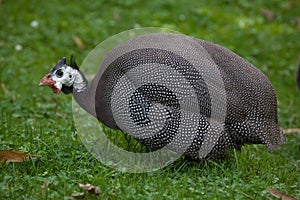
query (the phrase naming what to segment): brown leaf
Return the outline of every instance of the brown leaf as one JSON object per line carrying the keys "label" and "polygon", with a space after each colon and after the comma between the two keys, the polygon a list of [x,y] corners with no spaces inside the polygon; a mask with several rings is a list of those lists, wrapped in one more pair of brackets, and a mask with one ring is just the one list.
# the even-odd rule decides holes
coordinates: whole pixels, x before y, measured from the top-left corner
{"label": "brown leaf", "polygon": [[89,194],[99,195],[99,188],[90,184],[81,184],[79,183],[78,185],[81,189],[89,192]]}
{"label": "brown leaf", "polygon": [[267,9],[263,9],[262,12],[262,13],[268,21],[271,21],[275,19],[275,15],[273,11],[272,13],[272,11]]}
{"label": "brown leaf", "polygon": [[42,192],[45,193],[48,189],[49,181],[47,180],[45,180],[41,186]]}
{"label": "brown leaf", "polygon": [[74,35],[73,34],[72,38],[77,46],[81,49],[84,49],[85,48],[85,44],[83,42],[78,36]]}
{"label": "brown leaf", "polygon": [[300,133],[300,128],[291,128],[289,129],[282,129],[283,133],[286,134],[299,133]]}
{"label": "brown leaf", "polygon": [[300,32],[300,17],[298,17],[296,18],[297,22],[297,28]]}
{"label": "brown leaf", "polygon": [[121,17],[120,18],[120,13],[116,11],[113,13],[113,18],[117,21],[119,21]]}
{"label": "brown leaf", "polygon": [[271,194],[272,195],[277,198],[279,198],[283,200],[297,200],[297,199],[293,197],[283,193],[277,190],[270,187],[267,188]]}
{"label": "brown leaf", "polygon": [[41,155],[35,154],[25,154],[25,153],[12,150],[3,150],[1,151],[0,152],[0,163],[3,162],[23,162],[27,160],[32,157],[41,157]]}
{"label": "brown leaf", "polygon": [[76,199],[80,199],[84,198],[84,192],[80,193],[76,193],[74,195],[73,193],[71,197]]}
{"label": "brown leaf", "polygon": [[[83,190],[88,192],[89,194],[97,196],[99,195],[99,188],[90,184],[83,184],[79,183],[78,186]],[[84,198],[85,193],[83,191],[82,193],[78,193],[72,194],[71,198],[74,199],[74,198],[76,199],[80,199]]]}
{"label": "brown leaf", "polygon": [[5,84],[3,83],[1,83],[1,87],[5,94],[8,94],[9,93],[8,89],[7,89]]}

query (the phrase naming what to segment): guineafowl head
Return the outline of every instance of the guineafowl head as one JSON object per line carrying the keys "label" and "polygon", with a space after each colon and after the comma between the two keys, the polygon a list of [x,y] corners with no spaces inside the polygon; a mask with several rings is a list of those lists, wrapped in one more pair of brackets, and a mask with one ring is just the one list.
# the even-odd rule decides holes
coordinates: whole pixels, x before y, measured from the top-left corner
{"label": "guineafowl head", "polygon": [[78,67],[73,57],[71,57],[70,62],[70,66],[66,64],[66,59],[67,58],[63,57],[58,62],[55,67],[52,68],[49,73],[46,74],[41,80],[39,85],[42,86],[48,86],[52,89],[53,93],[58,94],[59,94],[61,90],[63,93],[68,94],[73,92],[73,84],[78,73]]}

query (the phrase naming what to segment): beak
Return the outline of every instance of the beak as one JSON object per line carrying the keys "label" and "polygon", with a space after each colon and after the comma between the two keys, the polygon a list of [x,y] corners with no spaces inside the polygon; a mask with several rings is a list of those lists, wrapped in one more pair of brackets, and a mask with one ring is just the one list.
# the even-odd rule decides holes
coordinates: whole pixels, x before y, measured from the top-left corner
{"label": "beak", "polygon": [[39,84],[39,86],[48,86],[52,89],[53,93],[58,94],[60,93],[61,88],[57,86],[56,81],[51,78],[51,73],[49,73],[45,75],[41,80]]}

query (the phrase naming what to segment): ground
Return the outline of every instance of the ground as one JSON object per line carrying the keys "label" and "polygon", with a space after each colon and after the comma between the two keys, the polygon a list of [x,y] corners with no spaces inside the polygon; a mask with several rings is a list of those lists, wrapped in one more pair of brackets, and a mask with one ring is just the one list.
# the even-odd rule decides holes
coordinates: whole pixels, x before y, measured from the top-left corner
{"label": "ground", "polygon": [[[77,134],[72,115],[71,96],[52,94],[49,88],[38,88],[39,80],[56,62],[60,57],[74,55],[79,65],[92,49],[103,40],[122,31],[140,27],[163,27],[172,29],[185,34],[223,45],[248,60],[265,73],[272,83],[277,94],[280,127],[285,129],[300,127],[300,91],[296,88],[295,77],[300,49],[300,4],[298,0],[250,1],[245,0],[209,1],[177,1],[169,0],[163,1],[155,0],[143,2],[135,0],[115,1],[72,1],[62,2],[58,0],[48,1],[11,1],[1,0],[0,5],[0,120],[0,150],[10,149],[43,155],[42,157],[21,163],[0,163],[0,199],[67,199],[74,193],[79,192],[78,183],[91,183],[99,188],[99,199],[273,199],[266,188],[269,186],[296,197],[300,198],[300,134],[287,134],[287,144],[270,153],[263,145],[247,145],[225,162],[194,163],[181,159],[163,169],[154,172],[138,174],[124,173],[103,165],[89,154]],[[49,182],[48,189],[40,189],[45,180]]]}

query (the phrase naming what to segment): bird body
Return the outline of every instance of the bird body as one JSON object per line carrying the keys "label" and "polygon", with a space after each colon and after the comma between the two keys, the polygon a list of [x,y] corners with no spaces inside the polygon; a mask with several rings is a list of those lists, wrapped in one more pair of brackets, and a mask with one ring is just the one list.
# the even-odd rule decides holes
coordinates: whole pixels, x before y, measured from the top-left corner
{"label": "bird body", "polygon": [[[161,33],[143,35],[124,42],[113,49],[107,54],[100,66],[98,72],[90,84],[78,69],[70,70],[65,58],[61,59],[56,66],[42,80],[40,85],[49,85],[55,93],[60,90],[66,93],[72,93],[79,105],[107,126],[113,129],[119,129],[129,134],[153,150],[165,147],[169,149],[186,155],[194,159],[209,159],[224,158],[231,149],[235,148],[239,149],[244,144],[263,144],[272,149],[284,143],[284,137],[278,126],[276,94],[268,78],[260,71],[248,62],[233,52],[219,45],[202,40],[178,34]],[[57,70],[61,70],[66,73],[61,78],[57,78]]]}

